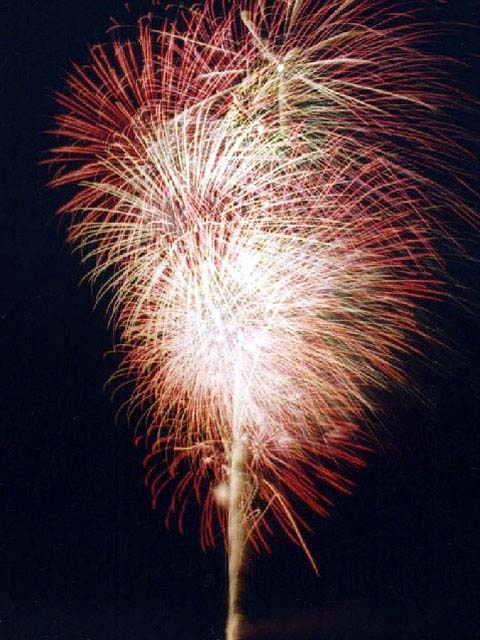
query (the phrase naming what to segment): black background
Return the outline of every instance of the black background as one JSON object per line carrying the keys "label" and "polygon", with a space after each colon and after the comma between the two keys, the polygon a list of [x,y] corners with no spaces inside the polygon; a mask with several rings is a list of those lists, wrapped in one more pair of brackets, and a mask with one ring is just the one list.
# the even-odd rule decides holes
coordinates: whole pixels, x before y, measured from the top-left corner
{"label": "black background", "polygon": [[[113,342],[100,311],[93,311],[89,285],[78,286],[81,269],[64,244],[64,234],[53,214],[64,198],[45,189],[49,171],[37,164],[52,141],[44,134],[56,109],[51,94],[61,88],[71,60],[87,61],[87,44],[104,40],[110,14],[129,19],[121,0],[101,0],[32,2],[3,0],[0,6],[0,46],[2,166],[1,170],[2,264],[0,282],[6,296],[1,306],[2,409],[1,520],[0,640],[137,640],[158,639],[213,640],[222,638],[226,592],[223,550],[201,553],[194,518],[185,536],[164,529],[162,512],[152,512],[141,469],[142,452],[133,447],[133,428],[120,419],[102,386],[114,369],[114,360],[102,358]],[[368,469],[358,474],[355,495],[339,499],[329,520],[311,519],[316,534],[308,538],[321,570],[315,578],[301,552],[277,537],[272,543],[272,555],[251,558],[245,606],[258,638],[393,638],[397,639],[480,638],[479,605],[479,370],[480,324],[475,306],[469,312],[450,302],[437,309],[437,324],[451,348],[428,347],[429,364],[408,363],[423,399],[399,390],[383,400],[384,412],[377,432],[379,443]],[[432,18],[479,22],[474,2],[431,3]],[[438,42],[437,49],[463,59],[475,50],[478,33],[460,28],[457,38]],[[478,281],[478,264],[452,264],[453,275],[473,289]],[[478,57],[472,67],[456,70],[472,95],[477,95]],[[478,123],[473,115],[463,117],[467,129],[478,136]]]}

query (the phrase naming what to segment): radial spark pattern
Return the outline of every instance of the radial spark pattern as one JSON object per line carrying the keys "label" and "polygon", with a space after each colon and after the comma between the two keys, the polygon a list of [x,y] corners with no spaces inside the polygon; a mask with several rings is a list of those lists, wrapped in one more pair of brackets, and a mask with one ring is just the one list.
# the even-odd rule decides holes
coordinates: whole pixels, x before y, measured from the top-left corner
{"label": "radial spark pattern", "polygon": [[243,470],[240,504],[248,536],[257,547],[265,547],[275,520],[303,548],[301,502],[322,515],[326,511],[325,483],[346,491],[345,464],[361,465],[359,430],[373,407],[374,391],[402,381],[401,357],[416,351],[415,335],[427,333],[417,320],[417,305],[439,294],[442,265],[434,238],[448,233],[443,222],[445,205],[468,217],[468,210],[433,175],[448,172],[450,185],[456,180],[452,159],[459,151],[440,109],[455,98],[452,88],[444,88],[435,62],[417,48],[432,33],[407,13],[380,2],[283,0],[242,0],[223,4],[207,2],[173,22],[156,23],[152,17],[141,19],[134,35],[115,29],[113,43],[92,48],[90,65],[75,67],[68,80],[68,90],[56,98],[63,108],[55,132],[64,142],[53,150],[51,162],[58,167],[52,185],[77,184],[75,194],[62,210],[70,219],[69,241],[80,249],[101,298],[106,296],[124,359],[117,377],[135,380],[131,411],[143,410],[148,424],[147,478],[156,503],[168,485],[172,501],[167,518],[177,515],[181,526],[185,507],[192,493],[202,506],[202,543],[213,544],[217,529],[227,527],[233,441],[240,441]]}

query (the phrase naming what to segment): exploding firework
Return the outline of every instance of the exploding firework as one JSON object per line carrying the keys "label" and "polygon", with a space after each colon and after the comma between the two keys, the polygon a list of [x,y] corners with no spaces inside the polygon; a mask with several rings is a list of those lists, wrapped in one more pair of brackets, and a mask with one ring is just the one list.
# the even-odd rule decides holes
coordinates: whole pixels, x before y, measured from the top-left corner
{"label": "exploding firework", "polygon": [[[238,637],[239,579],[245,544],[265,549],[276,522],[316,566],[305,542],[302,502],[321,515],[327,512],[326,484],[347,492],[351,486],[343,468],[362,464],[360,428],[375,409],[374,392],[403,381],[402,357],[417,351],[416,337],[427,333],[416,312],[426,300],[441,296],[442,264],[436,238],[449,236],[444,206],[468,219],[469,212],[452,190],[442,186],[441,176],[449,173],[448,185],[464,179],[453,169],[459,149],[453,128],[438,114],[456,97],[438,72],[437,63],[416,46],[430,36],[429,28],[383,3],[241,0],[222,6],[210,1],[170,22],[157,23],[151,15],[139,21],[134,37],[116,29],[112,44],[93,47],[89,66],[76,66],[68,79],[68,90],[56,97],[63,109],[54,132],[64,140],[49,160],[58,167],[51,185],[77,185],[74,195],[61,210],[70,220],[68,241],[78,248],[115,327],[123,360],[115,379],[135,381],[129,411],[143,413],[149,450],[146,457],[147,479],[155,504],[167,490],[171,497],[166,521],[177,518],[182,529],[186,505],[193,496],[201,506],[201,543],[212,546],[219,530],[224,532],[230,567],[229,639]],[[436,180],[424,169],[435,161]]]}

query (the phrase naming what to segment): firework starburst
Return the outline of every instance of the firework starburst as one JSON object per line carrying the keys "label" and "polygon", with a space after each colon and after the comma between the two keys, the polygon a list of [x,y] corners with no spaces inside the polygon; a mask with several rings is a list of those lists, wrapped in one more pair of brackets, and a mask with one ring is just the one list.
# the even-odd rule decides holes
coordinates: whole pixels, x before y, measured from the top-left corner
{"label": "firework starburst", "polygon": [[229,638],[237,638],[238,578],[246,542],[265,549],[275,521],[312,558],[303,537],[306,524],[297,505],[302,502],[321,515],[327,511],[324,483],[348,491],[345,464],[361,465],[360,427],[374,410],[373,393],[403,379],[402,357],[417,350],[415,336],[427,333],[416,314],[423,301],[439,296],[442,266],[434,238],[448,235],[442,212],[447,207],[468,218],[469,212],[456,196],[424,170],[434,157],[437,175],[448,172],[450,185],[457,179],[452,160],[458,153],[453,130],[438,114],[454,94],[435,69],[435,62],[416,46],[430,34],[406,11],[401,18],[388,4],[352,1],[316,3],[300,0],[275,2],[243,0],[224,6],[220,16],[213,1],[182,15],[177,22],[156,23],[151,16],[139,21],[137,35],[124,37],[118,28],[112,44],[93,47],[88,67],[75,66],[68,80],[68,91],[56,97],[63,108],[54,131],[64,142],[53,150],[52,161],[58,168],[51,184],[79,186],[62,210],[70,218],[69,241],[80,250],[101,298],[105,297],[124,357],[117,377],[135,380],[131,411],[141,410],[147,423],[147,477],[155,504],[169,485],[172,498],[167,519],[176,514],[182,529],[185,506],[192,495],[201,503],[201,544],[213,545],[218,529],[226,533],[231,583]]}

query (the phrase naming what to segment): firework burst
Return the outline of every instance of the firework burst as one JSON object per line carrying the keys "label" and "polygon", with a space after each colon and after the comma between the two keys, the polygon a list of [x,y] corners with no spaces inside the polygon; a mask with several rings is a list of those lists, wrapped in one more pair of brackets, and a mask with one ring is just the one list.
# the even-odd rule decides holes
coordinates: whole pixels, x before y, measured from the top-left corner
{"label": "firework burst", "polygon": [[62,211],[70,217],[69,242],[79,248],[116,329],[124,360],[116,377],[136,381],[130,411],[141,410],[147,423],[147,478],[155,504],[168,485],[172,497],[166,520],[176,516],[182,529],[185,508],[192,495],[201,504],[202,546],[213,545],[218,529],[226,534],[231,583],[229,638],[237,637],[238,581],[245,543],[265,549],[275,521],[311,557],[302,534],[307,526],[297,506],[302,502],[321,515],[328,507],[324,484],[347,492],[350,485],[341,468],[361,464],[360,426],[374,409],[374,391],[403,381],[401,357],[416,351],[415,337],[426,333],[415,312],[424,301],[440,295],[442,264],[434,238],[449,235],[444,220],[445,205],[467,218],[470,212],[457,197],[424,171],[434,157],[437,175],[449,172],[449,185],[457,179],[452,160],[458,153],[454,132],[438,114],[456,96],[445,86],[433,60],[416,47],[431,34],[406,11],[399,17],[387,4],[352,1],[315,3],[302,0],[273,2],[244,0],[219,7],[211,1],[176,20],[159,24],[150,16],[139,21],[135,37],[116,35],[112,44],[92,47],[90,66],[76,66],[68,79],[68,91],[56,97],[63,109],[54,132],[64,140],[49,160],[59,167],[51,184],[79,186]]}

